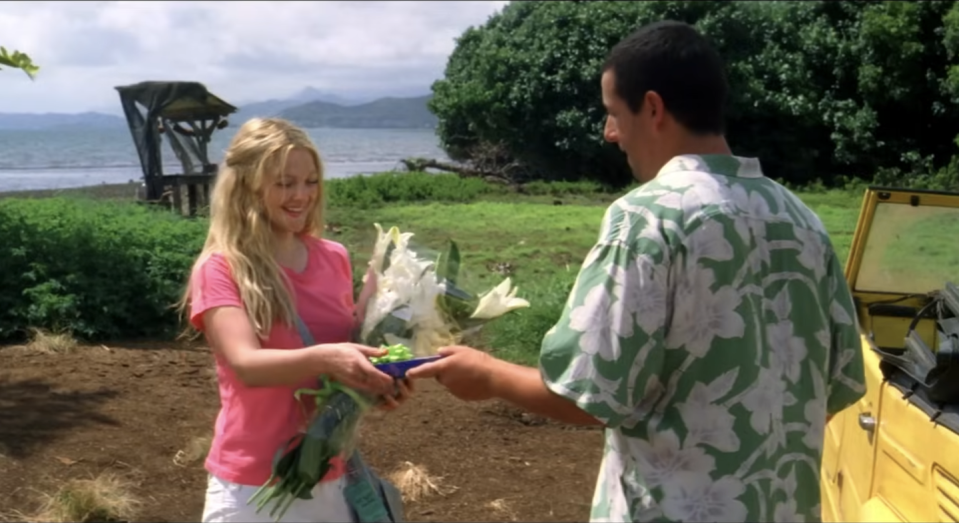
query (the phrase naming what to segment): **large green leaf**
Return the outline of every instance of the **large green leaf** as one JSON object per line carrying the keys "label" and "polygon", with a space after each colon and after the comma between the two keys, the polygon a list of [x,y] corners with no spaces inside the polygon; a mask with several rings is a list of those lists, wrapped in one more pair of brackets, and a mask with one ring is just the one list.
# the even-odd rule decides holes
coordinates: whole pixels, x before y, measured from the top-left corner
{"label": "large green leaf", "polygon": [[32,79],[34,79],[39,70],[39,66],[33,64],[31,58],[24,53],[15,50],[11,55],[4,46],[0,46],[0,65],[22,70]]}

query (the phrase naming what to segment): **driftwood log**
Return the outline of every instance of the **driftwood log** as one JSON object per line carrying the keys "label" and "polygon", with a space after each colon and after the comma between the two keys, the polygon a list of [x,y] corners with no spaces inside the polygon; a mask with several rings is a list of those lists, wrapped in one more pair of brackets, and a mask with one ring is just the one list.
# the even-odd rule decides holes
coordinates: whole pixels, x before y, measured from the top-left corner
{"label": "driftwood log", "polygon": [[423,172],[430,168],[442,171],[453,173],[465,178],[480,178],[488,182],[503,184],[515,189],[519,185],[501,172],[475,168],[470,166],[458,165],[426,158],[407,158],[400,161],[408,171],[416,171]]}

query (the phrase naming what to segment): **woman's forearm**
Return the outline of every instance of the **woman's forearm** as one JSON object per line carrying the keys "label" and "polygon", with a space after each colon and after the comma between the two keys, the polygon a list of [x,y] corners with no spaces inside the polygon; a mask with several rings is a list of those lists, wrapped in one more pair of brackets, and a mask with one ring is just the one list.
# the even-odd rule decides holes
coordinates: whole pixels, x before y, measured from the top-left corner
{"label": "woman's forearm", "polygon": [[264,387],[296,385],[310,378],[315,378],[324,373],[322,355],[316,346],[300,349],[285,349],[251,348],[240,352],[230,364],[240,381],[249,387]]}
{"label": "woman's forearm", "polygon": [[324,353],[317,347],[308,347],[300,349],[283,349],[261,348],[260,340],[253,330],[245,312],[237,307],[218,307],[204,313],[204,323],[207,328],[205,333],[208,342],[218,356],[223,359],[243,384],[249,387],[266,387],[298,384],[309,378],[318,376],[323,373]]}

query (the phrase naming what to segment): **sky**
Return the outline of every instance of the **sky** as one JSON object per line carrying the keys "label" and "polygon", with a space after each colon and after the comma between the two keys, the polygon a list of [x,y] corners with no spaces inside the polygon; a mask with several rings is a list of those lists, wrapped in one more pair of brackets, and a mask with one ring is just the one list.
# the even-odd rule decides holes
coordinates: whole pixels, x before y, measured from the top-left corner
{"label": "sky", "polygon": [[351,97],[428,94],[431,83],[442,76],[447,58],[455,46],[455,39],[469,27],[481,25],[508,1],[421,1],[345,2],[332,1],[264,2],[242,1],[214,2],[111,1],[81,2],[3,1],[0,5],[0,46],[27,53],[41,69],[33,82],[21,70],[0,69],[0,112],[121,112],[116,87],[146,80],[199,81],[214,93],[235,104],[289,97],[309,86],[322,92]]}

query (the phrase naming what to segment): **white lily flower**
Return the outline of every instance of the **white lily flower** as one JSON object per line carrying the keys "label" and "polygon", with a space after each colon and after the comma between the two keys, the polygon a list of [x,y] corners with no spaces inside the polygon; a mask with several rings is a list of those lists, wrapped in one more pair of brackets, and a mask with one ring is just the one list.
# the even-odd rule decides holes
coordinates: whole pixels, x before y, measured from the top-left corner
{"label": "white lily flower", "polygon": [[[455,319],[447,318],[438,300],[447,293],[446,283],[438,277],[434,260],[421,258],[408,246],[413,233],[400,233],[399,228],[393,227],[385,232],[379,224],[375,224],[377,236],[369,266],[370,274],[375,275],[376,285],[368,299],[360,335],[361,339],[374,343],[405,344],[417,358],[434,354],[440,347],[457,343],[459,325]],[[528,301],[515,297],[516,289],[511,289],[511,282],[509,278],[483,296],[472,318],[481,319],[492,319],[512,310],[529,306]],[[375,340],[370,339],[371,334],[390,314],[402,322],[402,331],[384,332]],[[387,263],[386,254],[392,245],[392,249]],[[396,330],[395,326],[386,330]]]}
{"label": "white lily flower", "polygon": [[[432,261],[419,258],[408,246],[413,233],[402,233],[395,227],[384,233],[377,223],[378,237],[371,266],[377,273],[377,290],[371,299],[360,334],[364,339],[387,315],[392,314],[404,321],[414,334],[409,346],[415,356],[426,356],[434,353],[435,349],[450,339],[450,328],[437,306],[437,299],[446,292],[445,285],[437,281]],[[384,271],[385,253],[391,243],[395,247],[390,255],[389,264]]]}
{"label": "white lily flower", "polygon": [[402,242],[404,249],[408,242],[409,238],[414,235],[411,233],[400,233],[398,228],[394,226],[384,233],[380,223],[375,223],[374,226],[377,231],[377,238],[374,244],[373,254],[369,263],[375,273],[379,274],[383,269],[386,251],[391,243],[398,245]]}
{"label": "white lily flower", "polygon": [[476,309],[470,317],[474,319],[491,319],[496,318],[513,310],[521,308],[529,307],[529,301],[515,297],[519,287],[511,287],[511,279],[507,277],[504,281],[490,291],[480,297],[480,301]]}
{"label": "white lily flower", "polygon": [[374,249],[369,264],[373,271],[378,274],[382,271],[383,262],[385,257],[385,253],[391,240],[390,235],[385,233],[379,223],[375,223],[374,226],[377,232],[377,238],[374,243]]}

